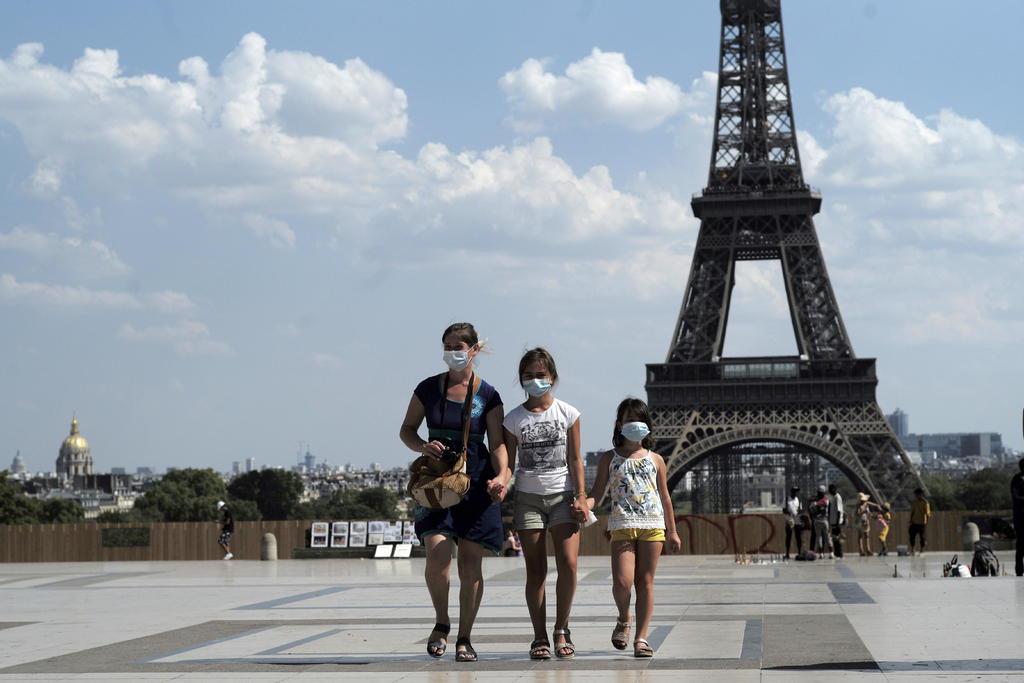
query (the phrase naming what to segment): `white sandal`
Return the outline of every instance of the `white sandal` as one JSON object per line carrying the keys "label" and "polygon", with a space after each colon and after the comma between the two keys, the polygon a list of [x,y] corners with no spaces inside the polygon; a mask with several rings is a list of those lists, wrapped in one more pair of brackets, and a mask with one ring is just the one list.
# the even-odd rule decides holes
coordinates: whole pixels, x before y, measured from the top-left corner
{"label": "white sandal", "polygon": [[634,657],[641,658],[648,658],[653,656],[654,652],[645,638],[638,638],[634,640]]}

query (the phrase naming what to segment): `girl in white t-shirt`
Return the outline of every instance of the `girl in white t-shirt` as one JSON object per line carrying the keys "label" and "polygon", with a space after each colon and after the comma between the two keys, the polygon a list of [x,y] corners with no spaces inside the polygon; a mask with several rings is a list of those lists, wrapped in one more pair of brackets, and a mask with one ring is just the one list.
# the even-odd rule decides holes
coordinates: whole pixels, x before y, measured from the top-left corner
{"label": "girl in white t-shirt", "polygon": [[[536,348],[524,353],[519,366],[520,381],[529,398],[510,412],[503,422],[505,440],[509,455],[509,465],[515,473],[515,526],[522,545],[527,571],[525,596],[534,631],[534,639],[530,647],[530,659],[550,659],[552,652],[560,659],[571,659],[575,654],[568,623],[577,581],[577,563],[580,523],[586,519],[590,510],[586,502],[584,468],[580,453],[580,413],[572,406],[552,396],[551,391],[558,378],[554,358],[544,348]],[[548,571],[546,537],[549,532],[553,542],[557,572],[556,593],[557,602],[552,643],[547,640],[545,584]]]}

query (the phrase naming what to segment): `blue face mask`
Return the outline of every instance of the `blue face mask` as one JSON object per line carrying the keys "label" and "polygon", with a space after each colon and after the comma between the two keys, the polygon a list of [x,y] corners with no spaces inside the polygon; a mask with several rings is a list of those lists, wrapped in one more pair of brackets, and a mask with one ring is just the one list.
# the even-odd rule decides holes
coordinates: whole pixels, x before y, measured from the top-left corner
{"label": "blue face mask", "polygon": [[640,442],[650,434],[650,430],[644,422],[631,422],[623,424],[620,434],[629,441]]}
{"label": "blue face mask", "polygon": [[523,388],[531,397],[540,397],[547,393],[552,388],[552,383],[543,379],[532,379],[521,383]]}

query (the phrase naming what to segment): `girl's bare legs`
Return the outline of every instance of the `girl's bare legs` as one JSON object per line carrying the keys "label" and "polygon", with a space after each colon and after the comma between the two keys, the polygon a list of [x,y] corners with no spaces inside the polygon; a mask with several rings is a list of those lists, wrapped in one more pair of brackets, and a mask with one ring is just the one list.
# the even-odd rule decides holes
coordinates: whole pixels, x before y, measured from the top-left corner
{"label": "girl's bare legs", "polygon": [[663,548],[664,542],[660,541],[636,541],[636,572],[635,583],[637,596],[636,603],[636,627],[635,638],[647,639],[649,624],[651,620],[654,606],[654,580],[657,564]]}
{"label": "girl's bare legs", "polygon": [[546,599],[545,586],[548,569],[546,546],[546,532],[542,529],[532,529],[530,530],[518,530],[527,572],[525,591],[525,598],[534,632],[534,640],[547,640],[546,631]]}
{"label": "girl's bare legs", "polygon": [[[557,571],[556,594],[556,613],[554,629],[567,629],[577,582],[577,563],[580,537],[578,524],[565,523],[550,528],[554,549]],[[565,635],[559,635],[554,638],[553,647],[558,650],[565,646]]]}
{"label": "girl's bare legs", "polygon": [[[424,576],[427,587],[435,612],[435,623],[450,624],[450,619],[448,613],[448,605],[450,582],[450,568],[454,543],[451,539],[441,534],[431,534],[424,537],[423,541],[426,549],[426,560]],[[430,641],[447,640],[443,635],[432,631]]]}
{"label": "girl's bare legs", "polygon": [[636,548],[638,542],[627,540],[616,540],[611,543],[612,580],[613,582],[612,593],[618,612],[618,620],[623,623],[628,623],[630,619],[630,605],[632,590],[637,562]]}

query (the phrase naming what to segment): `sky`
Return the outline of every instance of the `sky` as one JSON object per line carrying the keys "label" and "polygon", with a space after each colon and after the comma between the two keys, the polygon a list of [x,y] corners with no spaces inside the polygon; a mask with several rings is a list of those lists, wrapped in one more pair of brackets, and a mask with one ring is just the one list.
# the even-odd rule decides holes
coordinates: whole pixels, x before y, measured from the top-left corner
{"label": "sky", "polygon": [[[97,472],[116,467],[230,467],[233,460],[290,466],[307,447],[321,462],[400,466],[412,459],[397,435],[413,387],[442,369],[440,333],[452,322],[471,321],[489,344],[477,372],[497,387],[509,409],[524,398],[515,373],[522,352],[540,344],[555,355],[561,380],[555,394],[580,409],[584,451],[608,447],[616,405],[625,395],[644,396],[644,364],[665,361],[699,227],[688,202],[707,182],[721,15],[714,0],[524,2],[58,2],[5,4],[0,36],[0,469],[20,452],[31,471],[51,471],[73,414],[90,443]],[[1022,448],[1024,205],[1024,130],[1018,46],[1024,6],[1016,0],[784,1],[783,11],[794,111],[805,178],[824,198],[815,226],[855,354],[877,359],[880,407],[908,412],[912,432],[997,431],[1009,447]],[[740,263],[724,355],[788,355],[796,352],[778,261]]]}

